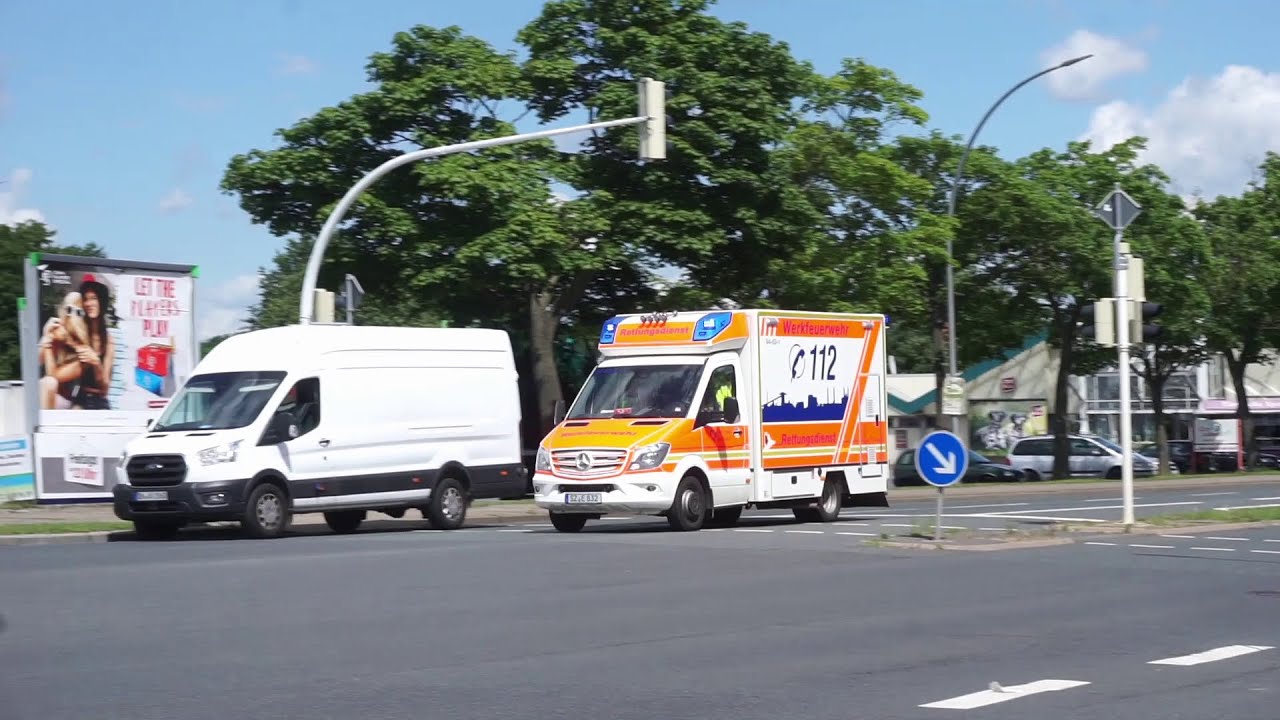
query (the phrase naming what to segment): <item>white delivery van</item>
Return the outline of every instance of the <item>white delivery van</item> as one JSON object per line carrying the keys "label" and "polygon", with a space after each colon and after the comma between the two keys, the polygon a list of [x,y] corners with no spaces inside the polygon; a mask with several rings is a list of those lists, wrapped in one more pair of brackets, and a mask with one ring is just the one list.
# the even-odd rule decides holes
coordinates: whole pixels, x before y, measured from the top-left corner
{"label": "white delivery van", "polygon": [[513,353],[508,335],[503,330],[319,325],[301,325],[248,332],[225,339],[204,358],[148,431],[125,446],[113,498],[116,516],[133,522],[140,537],[168,537],[189,522],[238,520],[250,537],[276,537],[287,531],[292,514],[322,512],[333,531],[353,532],[371,510],[401,518],[408,509],[419,509],[436,529],[460,528],[471,499],[523,496],[527,483],[520,442],[521,411]]}

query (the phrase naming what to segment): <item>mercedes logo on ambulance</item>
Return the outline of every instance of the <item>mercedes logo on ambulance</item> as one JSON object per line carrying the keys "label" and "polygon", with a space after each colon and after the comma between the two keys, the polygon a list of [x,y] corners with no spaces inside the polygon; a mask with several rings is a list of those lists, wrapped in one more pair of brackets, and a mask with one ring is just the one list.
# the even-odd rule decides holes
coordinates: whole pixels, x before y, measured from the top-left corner
{"label": "mercedes logo on ambulance", "polygon": [[584,472],[590,469],[591,465],[591,457],[586,451],[578,454],[576,461],[576,468],[580,471]]}

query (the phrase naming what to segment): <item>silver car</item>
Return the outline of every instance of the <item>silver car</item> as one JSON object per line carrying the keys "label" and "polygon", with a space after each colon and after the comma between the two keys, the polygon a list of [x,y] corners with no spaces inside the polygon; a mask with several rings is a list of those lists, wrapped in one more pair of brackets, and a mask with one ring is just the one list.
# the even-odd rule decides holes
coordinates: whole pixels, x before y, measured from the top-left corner
{"label": "silver car", "polygon": [[[1088,435],[1069,435],[1069,469],[1072,477],[1101,477],[1116,479],[1121,478],[1121,466],[1122,450],[1119,445],[1103,437]],[[1016,443],[1007,456],[1011,466],[1024,472],[1028,482],[1053,477],[1054,445],[1053,435],[1022,438]],[[1133,451],[1132,457],[1134,477],[1148,477],[1155,474],[1158,465],[1147,458]]]}

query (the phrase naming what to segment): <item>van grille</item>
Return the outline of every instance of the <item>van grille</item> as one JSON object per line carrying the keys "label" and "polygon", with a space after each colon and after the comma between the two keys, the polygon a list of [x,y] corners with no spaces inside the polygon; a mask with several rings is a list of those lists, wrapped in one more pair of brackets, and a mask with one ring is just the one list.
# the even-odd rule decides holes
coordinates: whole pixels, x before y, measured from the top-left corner
{"label": "van grille", "polygon": [[126,466],[126,471],[131,485],[142,487],[157,486],[169,486],[181,484],[185,479],[187,468],[183,455],[141,455],[130,458]]}
{"label": "van grille", "polygon": [[552,461],[555,474],[565,477],[592,477],[616,474],[622,471],[628,451],[615,449],[574,449],[572,450],[557,450],[552,453]]}

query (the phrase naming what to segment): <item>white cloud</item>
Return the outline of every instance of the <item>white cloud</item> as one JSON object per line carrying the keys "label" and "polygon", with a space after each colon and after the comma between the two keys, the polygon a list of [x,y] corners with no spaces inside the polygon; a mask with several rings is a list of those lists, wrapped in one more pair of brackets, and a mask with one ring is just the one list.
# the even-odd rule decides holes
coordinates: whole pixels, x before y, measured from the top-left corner
{"label": "white cloud", "polygon": [[223,283],[209,287],[201,286],[197,288],[198,307],[197,328],[198,336],[201,342],[207,339],[236,332],[244,329],[250,306],[257,302],[259,290],[259,277],[256,273],[237,276]]}
{"label": "white cloud", "polygon": [[1174,180],[1174,188],[1184,194],[1202,194],[1208,197],[1239,194],[1253,177],[1267,150],[1280,150],[1280,72],[1270,74],[1254,67],[1231,65],[1212,78],[1189,77],[1177,86],[1156,106],[1149,108],[1121,101],[1108,103],[1094,110],[1089,129],[1083,136],[1099,151],[1135,135],[1148,138],[1148,148],[1141,160],[1159,165]]}
{"label": "white cloud", "polygon": [[306,56],[291,54],[282,54],[280,57],[280,64],[277,69],[278,74],[285,75],[301,75],[314,73],[317,68],[315,62]]}
{"label": "white cloud", "polygon": [[159,201],[158,210],[163,214],[171,214],[176,213],[192,205],[194,201],[192,197],[180,188],[176,188]]}
{"label": "white cloud", "polygon": [[45,222],[45,217],[38,209],[21,206],[23,192],[33,176],[32,170],[25,168],[17,168],[0,186],[0,225],[16,225],[29,221]]}
{"label": "white cloud", "polygon": [[1064,41],[1042,52],[1040,58],[1042,65],[1048,67],[1076,57],[1093,54],[1091,58],[1073,66],[1049,73],[1044,79],[1050,92],[1060,99],[1076,101],[1097,100],[1101,94],[1106,83],[1117,77],[1142,72],[1148,68],[1148,57],[1145,51],[1132,46],[1117,38],[1105,36],[1081,29],[1074,32]]}

